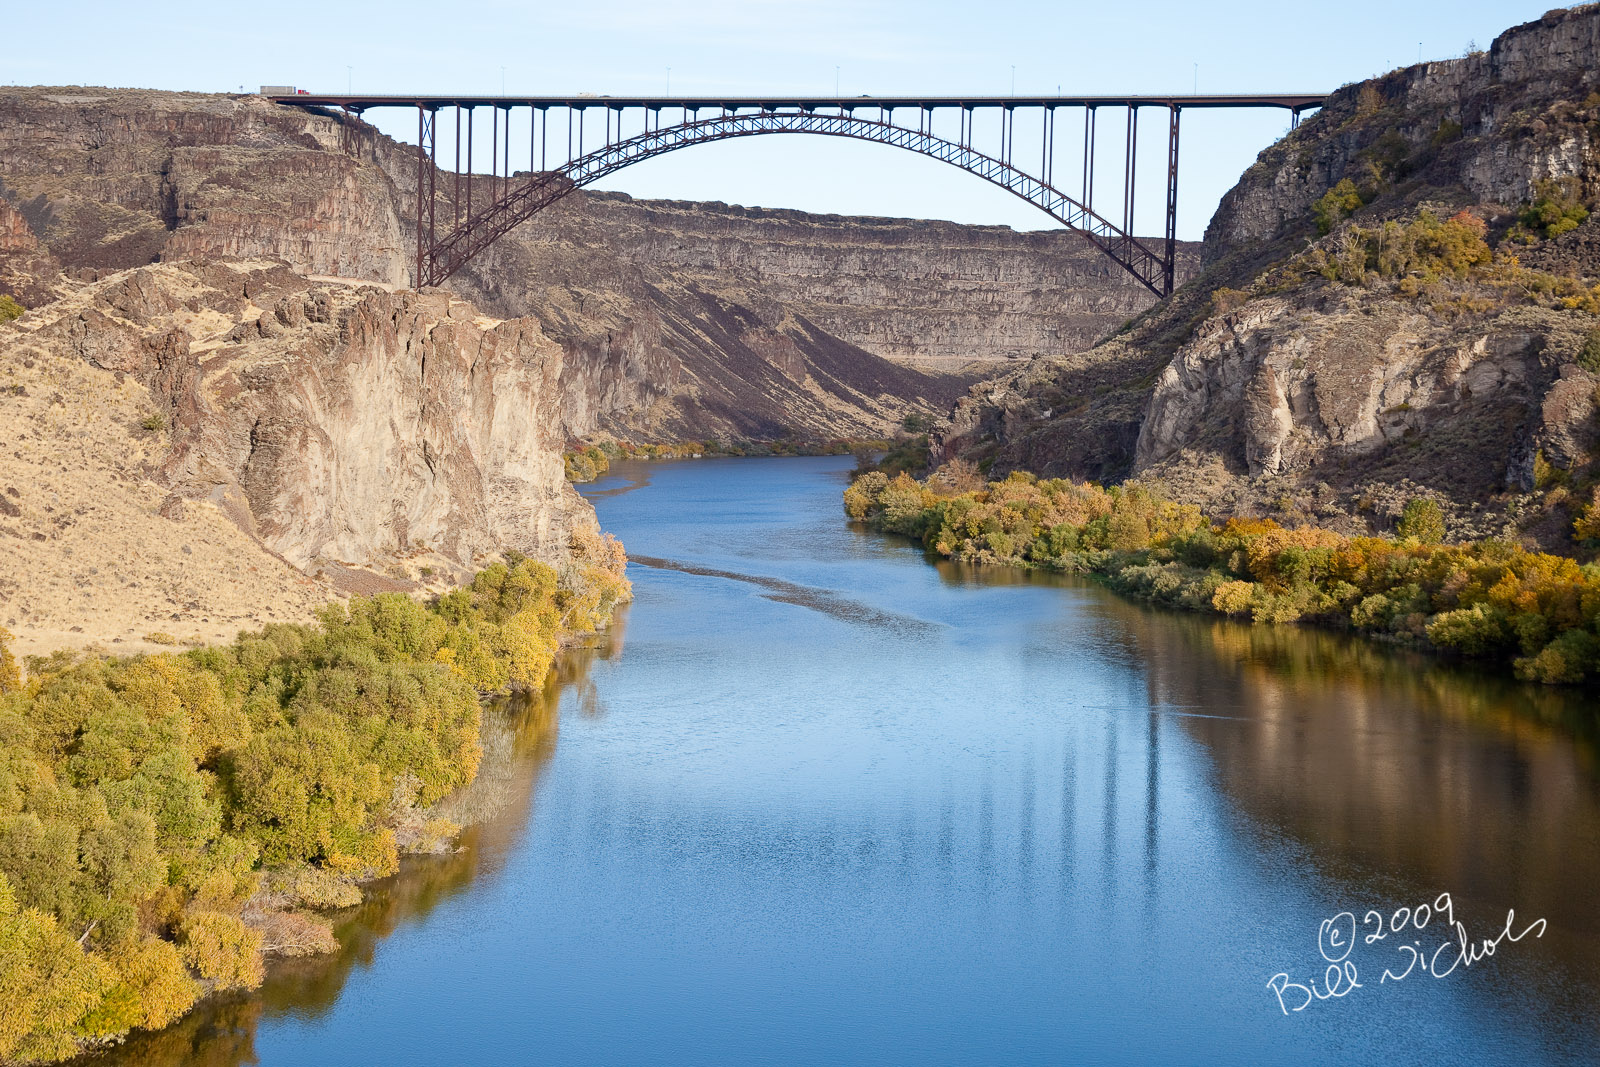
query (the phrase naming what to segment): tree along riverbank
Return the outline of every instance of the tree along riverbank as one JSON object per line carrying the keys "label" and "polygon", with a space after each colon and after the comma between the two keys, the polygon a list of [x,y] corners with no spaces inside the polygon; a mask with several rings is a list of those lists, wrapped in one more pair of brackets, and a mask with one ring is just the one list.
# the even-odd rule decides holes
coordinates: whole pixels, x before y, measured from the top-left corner
{"label": "tree along riverbank", "polygon": [[446,850],[461,827],[435,815],[433,807],[473,780],[480,762],[481,699],[488,694],[543,685],[564,640],[602,628],[630,593],[621,544],[608,536],[586,533],[574,537],[572,565],[561,571],[515,554],[480,571],[471,583],[424,604],[398,593],[327,605],[315,622],[242,633],[232,645],[157,656],[30,656],[26,682],[0,639],[0,1042],[0,1063],[61,1060],[139,1028],[165,1027],[209,993],[260,985],[265,954],[305,955],[337,948],[330,925],[311,910],[357,903],[360,884],[395,872],[400,853]]}
{"label": "tree along riverbank", "polygon": [[1493,541],[1445,545],[1438,505],[1421,498],[1407,507],[1397,538],[1355,537],[1309,527],[1286,529],[1269,520],[1232,519],[1218,525],[1192,506],[1174,504],[1136,486],[1106,488],[1015,473],[1004,481],[983,483],[970,471],[946,467],[922,481],[875,471],[859,475],[843,496],[847,515],[878,530],[916,538],[930,551],[954,560],[1041,568],[1094,576],[1121,593],[1166,606],[1269,623],[1306,622],[1359,632],[1376,638],[1504,664],[1523,680],[1573,684],[1600,678],[1600,566]]}

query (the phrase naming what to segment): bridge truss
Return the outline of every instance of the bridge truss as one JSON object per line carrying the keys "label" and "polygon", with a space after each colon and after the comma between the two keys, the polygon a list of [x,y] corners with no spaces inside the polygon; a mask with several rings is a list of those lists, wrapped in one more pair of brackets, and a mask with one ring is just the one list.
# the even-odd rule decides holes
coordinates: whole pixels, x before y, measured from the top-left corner
{"label": "bridge truss", "polygon": [[[1180,119],[1185,108],[1281,108],[1289,111],[1296,126],[1303,111],[1321,106],[1322,95],[1125,97],[854,98],[770,100],[681,98],[317,96],[301,93],[268,98],[286,105],[337,108],[354,118],[375,107],[416,110],[416,286],[441,284],[501,236],[575,190],[640,161],[694,145],[764,134],[808,134],[849,138],[899,147],[956,166],[1011,192],[1084,237],[1160,298],[1175,286],[1177,195]],[[1166,111],[1165,239],[1134,236],[1140,112],[1151,107]],[[1094,210],[1099,116],[1103,109],[1123,112],[1122,183],[1113,201],[1118,220]],[[1057,118],[1060,111],[1081,111],[1081,173],[1057,176]],[[491,108],[489,174],[474,174],[474,117],[478,108]],[[513,115],[525,109],[528,169],[511,171]],[[976,115],[992,111],[998,121],[979,150]],[[440,132],[448,134],[454,157],[441,169]],[[947,115],[936,133],[936,115],[955,109],[954,131]],[[604,112],[603,131],[593,131],[593,110]],[[896,121],[896,112],[915,114],[916,123]],[[584,142],[600,132],[600,145],[586,151]],[[552,128],[558,165],[549,166]],[[1019,155],[1016,144],[1021,131],[1029,143]],[[1080,185],[1070,194],[1062,188],[1076,176]]]}

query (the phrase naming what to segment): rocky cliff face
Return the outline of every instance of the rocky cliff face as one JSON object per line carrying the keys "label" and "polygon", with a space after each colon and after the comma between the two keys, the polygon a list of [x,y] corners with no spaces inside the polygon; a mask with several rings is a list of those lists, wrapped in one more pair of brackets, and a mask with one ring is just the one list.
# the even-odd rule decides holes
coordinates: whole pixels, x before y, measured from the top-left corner
{"label": "rocky cliff face", "polygon": [[[1361,530],[1386,528],[1407,498],[1425,493],[1445,503],[1454,536],[1522,536],[1550,547],[1572,549],[1572,517],[1584,502],[1597,453],[1598,319],[1587,295],[1600,277],[1600,216],[1549,240],[1516,223],[1525,205],[1557,178],[1592,205],[1600,194],[1600,6],[1590,4],[1509,30],[1486,53],[1415,67],[1340,90],[1320,113],[1266,152],[1226,197],[1207,233],[1204,274],[1124,333],[1074,358],[1042,361],[977,387],[958,406],[943,448],[1045,473],[1104,478],[1136,476],[1209,508]],[[1382,253],[1361,246],[1361,233],[1394,236],[1425,213],[1439,220],[1461,211],[1496,249],[1494,264],[1443,277],[1422,262],[1398,272],[1370,260],[1364,280],[1316,264]],[[1363,200],[1352,218],[1320,235],[1313,203],[1346,178]]]}
{"label": "rocky cliff face", "polygon": [[116,379],[132,378],[148,390],[156,418],[170,433],[170,447],[147,474],[171,494],[168,506],[181,511],[185,501],[210,501],[264,548],[297,567],[355,589],[373,584],[351,570],[360,567],[407,582],[423,567],[460,577],[505,547],[560,561],[575,527],[594,525],[593,513],[563,478],[563,353],[531,319],[494,320],[445,292],[388,292],[376,286],[315,283],[270,260],[151,266],[111,275],[31,313],[9,329],[8,356],[72,356]]}
{"label": "rocky cliff face", "polygon": [[1594,159],[1596,132],[1591,122],[1576,117],[1589,93],[1596,91],[1596,57],[1600,55],[1600,20],[1595,5],[1549,12],[1542,20],[1506,31],[1486,52],[1404,68],[1381,78],[1342,87],[1310,122],[1265,151],[1220,204],[1207,232],[1202,254],[1208,263],[1253,244],[1312,234],[1312,202],[1342,179],[1389,182],[1388,209],[1442,196],[1465,203],[1516,205],[1532,198],[1535,183],[1545,178],[1578,176],[1596,193]]}
{"label": "rocky cliff face", "polygon": [[[881,356],[925,368],[959,369],[975,360],[1009,360],[1079,352],[1151,304],[1151,297],[1127,273],[1076,235],[1063,231],[1018,232],[1006,227],[963,226],[939,221],[843,217],[702,203],[636,201],[622,194],[589,194],[519,236],[554,259],[578,249],[612,248],[622,260],[653,276],[671,277],[710,292],[758,293],[833,336]],[[1180,244],[1180,279],[1193,267],[1194,245]]]}
{"label": "rocky cliff face", "polygon": [[[937,413],[947,408],[966,382],[922,370],[948,370],[975,361],[1074,352],[1150,303],[1147,294],[1105,259],[1070,235],[877,219],[846,219],[712,205],[637,202],[621,195],[576,195],[542,218],[520,227],[451,281],[451,289],[502,318],[532,315],[569,356],[568,372],[588,380],[590,392],[572,390],[574,432],[602,429],[642,438],[697,437],[863,436],[886,433],[908,412]],[[38,303],[55,268],[117,268],[196,257],[275,256],[307,276],[340,276],[398,286],[407,284],[413,252],[414,153],[359,123],[266,103],[258,97],[69,88],[0,90],[0,199],[20,216],[38,248],[0,253],[0,282]]]}
{"label": "rocky cliff face", "polygon": [[1405,498],[1385,491],[1413,484],[1457,503],[1456,529],[1460,536],[1498,536],[1504,531],[1503,510],[1483,505],[1541,487],[1540,462],[1564,471],[1585,465],[1600,443],[1595,415],[1596,376],[1577,363],[1592,325],[1585,315],[1531,307],[1513,309],[1471,327],[1435,321],[1408,301],[1376,300],[1336,289],[1315,302],[1281,297],[1253,301],[1238,311],[1206,320],[1161,373],[1150,396],[1135,449],[1135,470],[1199,491],[1213,491],[1197,463],[1234,471],[1242,486],[1232,486],[1235,504],[1248,492],[1306,496],[1300,510],[1338,515],[1338,485],[1369,507],[1382,497],[1390,518]]}

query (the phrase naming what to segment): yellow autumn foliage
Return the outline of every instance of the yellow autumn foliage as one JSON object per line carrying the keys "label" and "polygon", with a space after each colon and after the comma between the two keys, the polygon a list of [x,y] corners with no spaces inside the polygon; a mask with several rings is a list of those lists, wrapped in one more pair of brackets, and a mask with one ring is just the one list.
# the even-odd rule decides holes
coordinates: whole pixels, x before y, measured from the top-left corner
{"label": "yellow autumn foliage", "polygon": [[[1235,518],[1216,525],[1195,509],[1163,500],[1138,486],[1104,487],[1014,474],[975,491],[940,492],[948,480],[932,476],[925,484],[875,473],[859,477],[845,493],[846,515],[885,531],[917,538],[932,552],[964,562],[1047,568],[1094,575],[1121,592],[1177,608],[1248,618],[1257,624],[1305,621],[1355,630],[1463,655],[1500,660],[1524,679],[1566,684],[1600,676],[1600,566],[1501,543],[1443,544],[1445,518],[1435,502],[1405,508],[1400,538],[1350,537],[1311,527],[1286,528],[1268,519]],[[1580,517],[1577,534],[1600,533],[1593,519],[1599,499]]]}
{"label": "yellow autumn foliage", "polygon": [[514,554],[429,604],[391,593],[327,606],[313,625],[271,625],[225,646],[126,658],[60,654],[30,661],[26,682],[9,657],[0,662],[0,1061],[48,1061],[74,1056],[86,1043],[167,1024],[185,1012],[203,989],[249,989],[262,981],[263,928],[299,952],[329,943],[327,929],[244,907],[269,869],[276,885],[307,906],[352,904],[357,881],[393,872],[398,864],[397,824],[419,819],[424,832],[407,837],[408,846],[435,849],[458,828],[426,810],[475,778],[480,760],[481,695],[514,686],[542,686],[565,636],[598,628],[629,594],[623,549],[615,540],[588,529],[574,537],[571,562],[560,571]]}

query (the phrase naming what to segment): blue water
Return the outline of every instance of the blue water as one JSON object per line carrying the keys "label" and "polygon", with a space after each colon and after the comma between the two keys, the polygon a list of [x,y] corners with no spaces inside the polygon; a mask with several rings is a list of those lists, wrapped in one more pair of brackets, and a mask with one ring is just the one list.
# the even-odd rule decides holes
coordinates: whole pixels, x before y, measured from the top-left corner
{"label": "blue water", "polygon": [[[850,528],[839,509],[848,458],[629,464],[590,488],[604,526],[628,545],[636,599],[605,652],[568,679],[552,723],[524,730],[519,798],[444,867],[415,869],[340,934],[356,945],[338,962],[278,971],[263,993],[214,1006],[184,1035],[180,1060],[307,1064],[1137,1064],[1600,1063],[1599,798],[1593,748],[1567,725],[1587,711],[1582,698],[1541,693],[1326,636],[1254,629],[1144,610],[1083,582],[932,567],[916,546]],[[1447,976],[1378,980],[1405,967],[1401,943],[1435,947],[1455,939],[1440,919],[1350,951],[1362,987],[1286,1015],[1268,980],[1324,983],[1318,924],[1340,912],[1392,914],[1447,894],[1475,941],[1544,917],[1545,929]]]}

